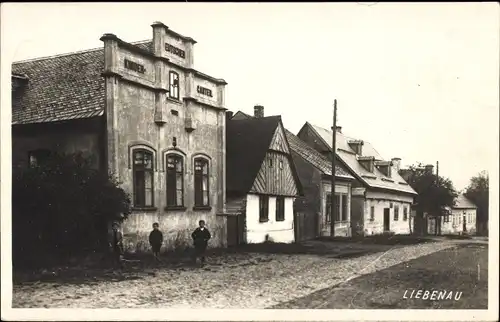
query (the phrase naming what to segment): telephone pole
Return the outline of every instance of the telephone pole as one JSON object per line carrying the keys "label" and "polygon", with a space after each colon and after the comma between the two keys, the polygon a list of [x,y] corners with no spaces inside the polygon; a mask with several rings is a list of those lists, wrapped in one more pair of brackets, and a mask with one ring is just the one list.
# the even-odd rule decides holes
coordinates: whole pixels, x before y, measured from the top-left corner
{"label": "telephone pole", "polygon": [[[436,220],[436,235],[439,235],[441,232],[441,223],[443,219],[442,212],[441,214],[442,209],[439,209],[439,215],[441,216],[436,217],[440,220]],[[439,161],[436,161],[436,174],[435,181],[436,189],[438,189],[439,185]]]}
{"label": "telephone pole", "polygon": [[334,103],[333,119],[332,136],[332,151],[331,164],[332,168],[331,175],[331,208],[330,213],[331,219],[330,217],[331,228],[330,226],[331,232],[331,236],[334,237],[335,235],[335,211],[336,207],[335,202],[336,201],[335,194],[335,171],[336,149],[336,133],[337,129],[336,128],[337,101],[335,98]]}

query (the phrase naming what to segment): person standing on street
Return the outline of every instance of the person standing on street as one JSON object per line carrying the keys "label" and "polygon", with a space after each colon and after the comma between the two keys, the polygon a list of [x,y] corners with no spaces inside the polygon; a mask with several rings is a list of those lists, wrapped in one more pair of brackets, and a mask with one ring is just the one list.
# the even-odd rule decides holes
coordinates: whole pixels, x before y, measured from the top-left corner
{"label": "person standing on street", "polygon": [[199,227],[194,230],[191,236],[193,240],[195,250],[194,257],[194,262],[196,263],[197,258],[200,258],[202,268],[205,263],[205,252],[208,244],[208,240],[212,237],[209,231],[205,226],[205,221],[200,219],[199,223]]}
{"label": "person standing on street", "polygon": [[124,250],[123,249],[123,235],[119,229],[119,225],[118,222],[113,222],[112,227],[112,234],[110,242],[110,246],[112,251],[113,261],[113,265],[117,265],[120,269],[123,268],[123,264],[121,258],[123,254]]}
{"label": "person standing on street", "polygon": [[163,241],[163,235],[161,231],[159,230],[159,226],[158,222],[153,224],[153,229],[150,234],[149,237],[149,241],[152,248],[152,250],[154,257],[157,262],[161,262],[160,257],[159,259],[160,251]]}

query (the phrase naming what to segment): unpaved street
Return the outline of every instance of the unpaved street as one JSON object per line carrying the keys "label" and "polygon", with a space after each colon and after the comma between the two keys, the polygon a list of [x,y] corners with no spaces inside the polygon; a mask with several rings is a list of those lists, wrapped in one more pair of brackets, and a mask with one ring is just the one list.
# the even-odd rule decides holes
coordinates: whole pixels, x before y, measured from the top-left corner
{"label": "unpaved street", "polygon": [[326,256],[306,254],[302,255],[264,254],[233,254],[229,257],[210,259],[210,265],[204,269],[198,268],[167,268],[139,273],[127,277],[84,283],[38,282],[14,285],[13,296],[13,307],[18,308],[44,307],[49,308],[264,308],[304,296],[361,275],[375,272],[409,260],[452,247],[455,243],[451,241],[398,247],[384,247],[382,251],[354,258],[333,258]]}

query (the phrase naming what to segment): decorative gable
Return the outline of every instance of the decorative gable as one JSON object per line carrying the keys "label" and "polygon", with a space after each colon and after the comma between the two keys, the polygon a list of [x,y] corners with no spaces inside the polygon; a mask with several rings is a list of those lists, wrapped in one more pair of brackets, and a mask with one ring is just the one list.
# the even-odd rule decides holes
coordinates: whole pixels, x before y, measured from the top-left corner
{"label": "decorative gable", "polygon": [[274,135],[271,141],[269,148],[269,150],[272,150],[282,152],[288,154],[290,154],[285,135],[284,131],[281,125],[278,125],[278,126],[275,131]]}

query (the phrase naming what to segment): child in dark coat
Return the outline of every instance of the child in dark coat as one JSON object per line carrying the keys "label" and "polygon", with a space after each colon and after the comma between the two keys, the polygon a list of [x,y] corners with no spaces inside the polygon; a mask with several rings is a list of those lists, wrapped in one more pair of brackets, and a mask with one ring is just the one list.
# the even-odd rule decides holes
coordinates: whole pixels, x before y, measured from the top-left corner
{"label": "child in dark coat", "polygon": [[153,229],[150,234],[149,237],[149,241],[152,248],[153,254],[155,258],[155,260],[160,261],[159,257],[160,251],[163,241],[163,235],[161,231],[159,230],[159,226],[158,222],[153,224]]}
{"label": "child in dark coat", "polygon": [[195,251],[194,258],[194,262],[199,257],[201,261],[201,265],[203,266],[205,262],[205,252],[207,247],[208,241],[211,237],[211,234],[205,226],[205,221],[200,219],[199,223],[199,227],[194,230],[191,236],[193,240]]}
{"label": "child in dark coat", "polygon": [[123,236],[120,230],[119,231],[119,226],[118,222],[113,222],[112,226],[112,230],[109,243],[112,251],[113,257],[113,263],[121,268],[123,268],[123,264],[121,260],[124,251],[123,246]]}

